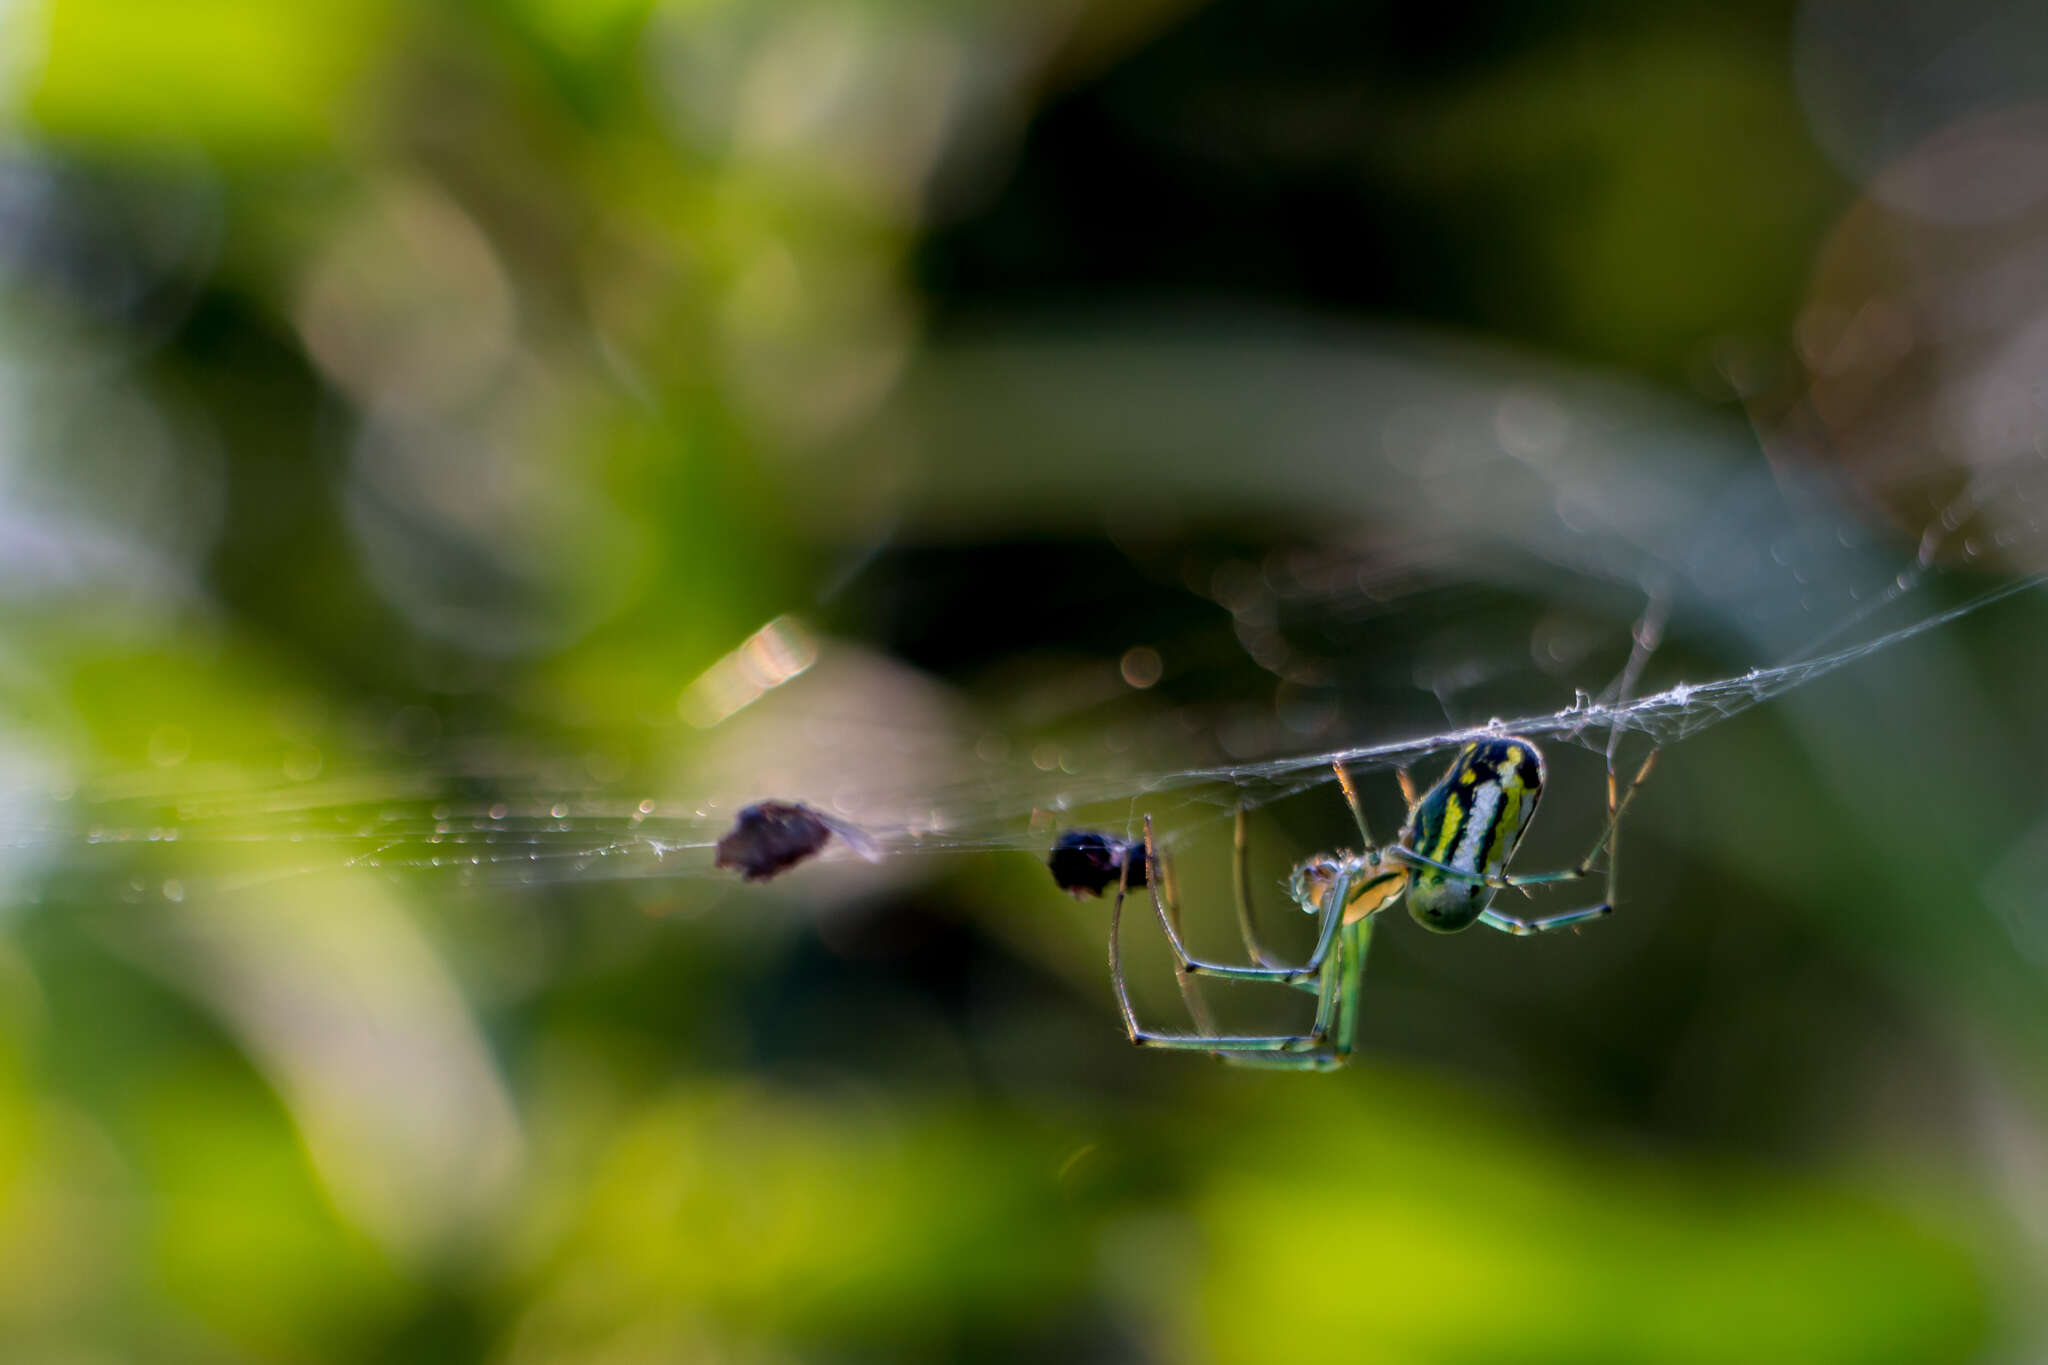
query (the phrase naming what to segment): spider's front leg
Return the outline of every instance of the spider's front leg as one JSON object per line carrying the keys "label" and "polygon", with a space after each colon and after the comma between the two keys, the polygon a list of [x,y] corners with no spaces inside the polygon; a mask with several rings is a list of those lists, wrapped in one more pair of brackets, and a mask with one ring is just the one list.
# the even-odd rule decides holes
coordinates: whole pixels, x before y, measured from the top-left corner
{"label": "spider's front leg", "polygon": [[[1160,1033],[1141,1028],[1130,998],[1121,960],[1120,939],[1121,912],[1128,892],[1129,864],[1121,870],[1117,895],[1110,912],[1108,954],[1113,986],[1129,1039],[1137,1046],[1228,1054],[1313,1054],[1325,1048],[1339,1002],[1340,958],[1321,951],[1319,1000],[1315,1020],[1307,1033],[1220,1035],[1208,1031],[1189,1034]],[[1174,922],[1177,916],[1169,915],[1159,898],[1157,862],[1147,865],[1155,902],[1170,939],[1175,939]],[[1291,971],[1268,970],[1251,979],[1285,979],[1296,974]],[[1154,857],[1148,819],[1147,859]],[[1184,953],[1178,954],[1184,965],[1187,961]],[[1236,969],[1256,973],[1260,969]]]}
{"label": "spider's front leg", "polygon": [[1326,990],[1334,985],[1336,1000],[1334,1035],[1321,1047],[1311,1052],[1287,1054],[1217,1053],[1227,1064],[1264,1069],[1295,1070],[1334,1070],[1346,1064],[1353,1048],[1359,1024],[1364,966],[1372,932],[1370,919],[1361,919],[1346,925],[1340,935],[1332,981],[1326,982]]}
{"label": "spider's front leg", "polygon": [[1161,894],[1162,864],[1157,850],[1150,814],[1144,817],[1144,843],[1148,873],[1147,882],[1162,929],[1174,954],[1180,973],[1215,977],[1219,979],[1265,981],[1293,985],[1312,981],[1318,976],[1335,941],[1348,891],[1348,883],[1334,889],[1344,894],[1326,898],[1323,922],[1317,943],[1308,960],[1298,967],[1272,966],[1245,966],[1197,959],[1189,953],[1179,930],[1177,906],[1171,910]]}

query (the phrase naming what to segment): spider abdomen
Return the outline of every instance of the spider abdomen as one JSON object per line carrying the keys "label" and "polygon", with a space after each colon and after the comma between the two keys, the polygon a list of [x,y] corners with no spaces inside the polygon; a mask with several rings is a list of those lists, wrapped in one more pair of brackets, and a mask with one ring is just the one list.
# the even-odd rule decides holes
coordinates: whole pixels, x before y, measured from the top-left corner
{"label": "spider abdomen", "polygon": [[1543,785],[1542,753],[1527,739],[1504,737],[1468,743],[1439,781],[1418,800],[1399,843],[1442,867],[1416,866],[1411,869],[1406,895],[1411,915],[1425,927],[1440,932],[1454,932],[1471,926],[1492,900],[1496,890],[1482,879],[1501,877],[1535,811]]}

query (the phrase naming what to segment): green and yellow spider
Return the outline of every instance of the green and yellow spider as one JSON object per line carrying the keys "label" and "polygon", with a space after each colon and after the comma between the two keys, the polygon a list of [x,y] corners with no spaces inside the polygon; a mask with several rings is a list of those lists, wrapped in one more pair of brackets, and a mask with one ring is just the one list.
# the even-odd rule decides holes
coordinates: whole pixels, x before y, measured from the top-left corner
{"label": "green and yellow spider", "polygon": [[[1511,736],[1476,740],[1463,748],[1439,781],[1418,797],[1405,772],[1400,775],[1409,813],[1399,839],[1391,845],[1376,846],[1350,776],[1339,763],[1335,771],[1361,835],[1365,851],[1313,856],[1295,867],[1288,884],[1289,899],[1322,923],[1310,958],[1296,967],[1277,963],[1259,941],[1251,906],[1246,814],[1240,807],[1235,829],[1234,890],[1249,966],[1205,961],[1190,956],[1180,932],[1177,898],[1156,849],[1150,816],[1145,816],[1144,865],[1136,875],[1124,859],[1109,923],[1109,961],[1116,997],[1130,1039],[1135,1045],[1207,1052],[1238,1065],[1299,1070],[1331,1069],[1343,1065],[1354,1045],[1371,916],[1405,896],[1413,919],[1434,932],[1458,932],[1478,922],[1505,933],[1527,935],[1571,926],[1611,913],[1614,890],[1612,846],[1622,816],[1656,761],[1653,749],[1623,792],[1609,762],[1606,824],[1594,846],[1574,868],[1512,877],[1505,870],[1535,812],[1544,784],[1544,757],[1527,739]],[[1177,961],[1182,990],[1200,1032],[1180,1034],[1141,1029],[1124,982],[1119,935],[1122,901],[1142,876]],[[1289,985],[1317,996],[1314,1020],[1306,1033],[1217,1035],[1190,980],[1200,976]],[[1606,896],[1600,903],[1538,918],[1520,918],[1490,907],[1498,891],[1579,880],[1591,876],[1604,851],[1608,853]]]}

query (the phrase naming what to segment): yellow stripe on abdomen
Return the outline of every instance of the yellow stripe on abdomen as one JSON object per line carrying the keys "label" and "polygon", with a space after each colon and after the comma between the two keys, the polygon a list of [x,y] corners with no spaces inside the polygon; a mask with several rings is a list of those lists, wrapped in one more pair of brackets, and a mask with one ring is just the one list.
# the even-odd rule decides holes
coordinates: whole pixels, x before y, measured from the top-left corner
{"label": "yellow stripe on abdomen", "polygon": [[1449,862],[1466,822],[1466,808],[1456,792],[1446,793],[1444,817],[1435,846],[1425,855],[1437,862]]}

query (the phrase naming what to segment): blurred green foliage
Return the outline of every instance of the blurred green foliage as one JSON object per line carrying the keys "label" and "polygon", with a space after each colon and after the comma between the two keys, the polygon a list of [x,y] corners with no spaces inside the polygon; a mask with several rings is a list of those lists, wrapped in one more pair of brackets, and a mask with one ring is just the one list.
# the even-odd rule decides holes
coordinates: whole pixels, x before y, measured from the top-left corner
{"label": "blurred green foliage", "polygon": [[[2040,973],[1978,902],[1978,876],[2031,825],[2041,668],[2034,602],[1887,676],[1922,728],[1831,731],[1884,711],[1856,686],[1746,718],[1669,754],[1632,840],[1628,905],[1600,933],[1530,945],[1381,935],[1360,1064],[1336,1078],[1254,1077],[1128,1050],[1107,999],[1094,906],[1068,907],[1019,852],[813,867],[770,889],[589,865],[438,867],[445,814],[552,789],[567,799],[779,795],[797,778],[918,790],[932,730],[1014,768],[1185,705],[1179,767],[1214,756],[1243,698],[1277,696],[1199,582],[1345,522],[1354,472],[1201,452],[1172,419],[1242,385],[1246,434],[1300,410],[1260,384],[1315,374],[1316,334],[1236,325],[1248,313],[1462,329],[1728,402],[1730,349],[1782,372],[1808,260],[1850,191],[1804,134],[1782,4],[1417,9],[1369,4],[481,0],[438,6],[45,1],[0,10],[0,433],[9,839],[0,980],[0,1355],[11,1361],[1215,1360],[1920,1362],[2028,1357],[2039,1345]],[[1542,583],[1509,602],[1457,585],[1356,623],[1355,740],[1443,723],[1402,650],[1449,618],[1531,707],[1569,698],[1553,670],[1532,681],[1526,629],[1587,606]],[[815,672],[866,748],[830,751],[815,729],[687,725],[692,681],[790,611],[830,642]],[[1343,810],[1322,791],[1260,815],[1260,887],[1344,833]],[[1224,924],[1225,839],[1185,856],[1190,915]],[[1160,644],[1178,671],[1154,698],[1130,696],[1113,665],[1130,642]],[[893,445],[891,419],[925,401],[954,443],[932,458]],[[1577,839],[1598,775],[1565,760],[1557,850]],[[418,840],[380,859],[383,808],[423,812]],[[1598,603],[1604,668],[1638,604]],[[1162,362],[1103,318],[1190,345]],[[1725,665],[1709,637],[1669,665],[1701,676]],[[341,823],[293,823],[317,789]]]}

